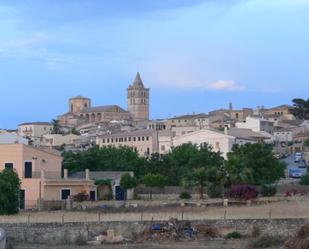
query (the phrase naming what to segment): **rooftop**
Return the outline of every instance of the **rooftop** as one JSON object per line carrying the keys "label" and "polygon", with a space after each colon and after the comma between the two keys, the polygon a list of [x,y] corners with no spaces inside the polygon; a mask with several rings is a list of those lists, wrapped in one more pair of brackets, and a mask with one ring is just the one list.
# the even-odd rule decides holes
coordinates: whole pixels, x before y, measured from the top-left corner
{"label": "rooftop", "polygon": [[26,123],[22,123],[17,126],[30,125],[50,125],[51,127],[51,123],[47,122],[24,122]]}

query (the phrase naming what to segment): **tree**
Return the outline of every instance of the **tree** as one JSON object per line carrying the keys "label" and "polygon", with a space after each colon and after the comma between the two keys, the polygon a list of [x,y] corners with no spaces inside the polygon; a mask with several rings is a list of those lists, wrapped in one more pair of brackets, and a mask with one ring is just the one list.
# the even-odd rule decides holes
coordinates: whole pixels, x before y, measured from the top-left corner
{"label": "tree", "polygon": [[97,146],[94,146],[86,151],[76,152],[62,152],[63,159],[62,166],[67,169],[71,172],[84,171],[85,169],[89,169],[92,171],[133,171],[137,179],[141,179],[145,175],[145,171],[146,159],[141,157],[131,148],[122,146],[118,148],[110,146],[101,148]]}
{"label": "tree", "polygon": [[304,146],[307,148],[309,148],[309,139],[306,139],[304,142]]}
{"label": "tree", "polygon": [[276,158],[274,156],[271,148],[269,145],[261,143],[249,144],[250,143],[240,146],[237,145],[233,147],[233,151],[227,154],[228,159],[225,165],[225,169],[227,178],[228,185],[239,184],[254,184],[256,185],[271,184],[278,180],[282,177],[284,177],[285,164],[281,162]]}
{"label": "tree", "polygon": [[309,119],[309,97],[307,100],[299,98],[292,99],[293,105],[295,108],[294,113],[295,117],[299,118],[300,119]]}
{"label": "tree", "polygon": [[14,214],[18,213],[19,209],[19,197],[20,185],[20,181],[17,174],[14,170],[10,169],[4,169],[0,174],[0,215],[5,215]]}
{"label": "tree", "polygon": [[52,128],[52,132],[50,133],[55,134],[61,134],[61,130],[60,127],[61,129],[60,125],[59,120],[55,119],[52,119],[51,123],[53,127]]}
{"label": "tree", "polygon": [[152,200],[152,193],[153,187],[158,187],[163,188],[165,185],[166,187],[167,179],[165,176],[158,174],[146,174],[143,179],[143,184],[144,182],[145,186],[150,187],[150,200]]}
{"label": "tree", "polygon": [[124,174],[123,174],[120,181],[120,185],[121,189],[125,192],[125,199],[127,199],[127,190],[132,189],[136,187],[138,182],[137,183],[137,179],[133,176],[130,175],[132,174],[126,173]]}
{"label": "tree", "polygon": [[204,191],[204,187],[206,187],[207,181],[207,172],[205,168],[196,168],[198,169],[194,169],[185,179],[185,181],[184,185],[188,187],[198,187],[199,189],[199,198],[202,199],[203,199]]}

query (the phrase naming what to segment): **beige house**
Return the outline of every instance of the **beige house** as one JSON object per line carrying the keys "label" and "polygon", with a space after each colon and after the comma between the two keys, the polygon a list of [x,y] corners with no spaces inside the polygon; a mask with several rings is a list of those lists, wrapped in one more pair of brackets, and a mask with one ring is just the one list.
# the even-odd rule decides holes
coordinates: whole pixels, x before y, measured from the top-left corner
{"label": "beige house", "polygon": [[144,129],[146,130],[140,130],[129,132],[121,132],[121,133],[101,135],[97,137],[96,142],[100,147],[107,146],[114,146],[116,147],[127,146],[132,148],[141,155],[146,156],[158,152],[158,137],[159,131]]}
{"label": "beige house", "polygon": [[46,134],[50,134],[52,130],[53,126],[50,123],[46,122],[31,122],[27,123],[23,123],[18,125],[18,135],[29,138],[34,146],[40,146],[40,144],[42,140],[42,136]]}
{"label": "beige house", "polygon": [[73,134],[64,135],[60,134],[45,134],[47,135],[43,135],[41,145],[43,146],[47,146],[58,147],[64,145],[73,145],[75,144],[74,140],[79,139],[80,136]]}
{"label": "beige house", "polygon": [[89,173],[85,179],[70,179],[65,175],[62,179],[61,170],[62,157],[55,150],[40,150],[24,144],[2,144],[0,147],[0,171],[6,168],[15,169],[21,181],[21,208],[36,208],[40,200],[63,200],[68,198],[68,196],[72,196],[84,191],[92,197],[92,199],[96,199],[96,187],[93,181],[89,179]]}

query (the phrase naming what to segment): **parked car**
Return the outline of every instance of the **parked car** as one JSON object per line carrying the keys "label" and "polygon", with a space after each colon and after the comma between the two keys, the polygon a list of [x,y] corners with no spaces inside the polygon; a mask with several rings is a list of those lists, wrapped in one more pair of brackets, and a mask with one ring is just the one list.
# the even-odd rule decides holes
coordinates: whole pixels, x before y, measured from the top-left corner
{"label": "parked car", "polygon": [[294,156],[294,162],[296,163],[300,162],[303,158],[302,153],[300,152],[296,152]]}
{"label": "parked car", "polygon": [[289,172],[289,177],[294,178],[301,178],[305,173],[303,170],[299,169],[290,169]]}

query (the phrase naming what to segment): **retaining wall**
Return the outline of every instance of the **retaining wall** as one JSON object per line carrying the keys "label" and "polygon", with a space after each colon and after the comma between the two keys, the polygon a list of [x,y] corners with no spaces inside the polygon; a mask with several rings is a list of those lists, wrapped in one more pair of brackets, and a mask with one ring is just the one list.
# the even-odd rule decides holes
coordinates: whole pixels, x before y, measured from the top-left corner
{"label": "retaining wall", "polygon": [[[55,244],[66,244],[73,243],[78,239],[83,238],[86,240],[90,240],[108,229],[114,229],[116,235],[122,235],[127,238],[133,239],[143,231],[151,226],[152,222],[100,222],[78,223],[54,223],[18,224],[4,224],[0,225],[6,230],[9,239],[17,241],[27,241],[32,243]],[[202,224],[215,227],[223,234],[233,231],[238,231],[243,234],[250,234],[253,226],[258,227],[264,234],[281,234],[286,236],[294,234],[296,230],[305,224],[309,224],[309,219],[261,219],[251,220],[245,219],[241,220],[206,220],[190,221],[191,226]]]}

